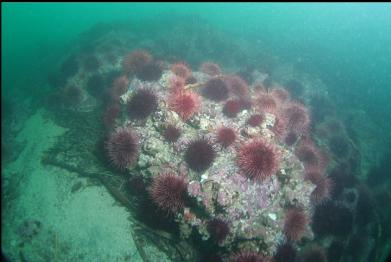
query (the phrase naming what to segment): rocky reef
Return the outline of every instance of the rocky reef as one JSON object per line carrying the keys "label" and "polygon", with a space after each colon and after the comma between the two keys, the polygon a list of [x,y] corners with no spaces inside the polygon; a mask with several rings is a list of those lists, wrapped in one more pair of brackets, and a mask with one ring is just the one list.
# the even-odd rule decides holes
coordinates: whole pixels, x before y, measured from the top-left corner
{"label": "rocky reef", "polygon": [[[350,242],[349,232],[357,231],[356,220],[358,207],[371,205],[355,176],[362,172],[360,151],[349,131],[337,116],[335,108],[327,95],[326,88],[320,80],[297,72],[290,67],[278,66],[271,73],[256,66],[240,72],[231,66],[206,59],[194,67],[194,61],[185,61],[154,52],[154,48],[141,48],[135,45],[129,51],[114,33],[113,39],[102,37],[93,50],[80,50],[81,54],[66,59],[62,67],[64,75],[59,90],[50,97],[57,109],[62,106],[77,112],[101,112],[102,130],[106,135],[104,142],[98,145],[104,157],[100,160],[110,171],[122,181],[119,189],[110,189],[124,203],[135,201],[119,191],[131,191],[131,195],[141,195],[142,206],[149,202],[144,214],[157,221],[168,220],[176,225],[177,237],[194,244],[207,261],[242,261],[248,259],[287,261],[297,255],[304,258],[313,252],[325,259],[325,247],[332,248],[343,237],[345,242],[339,247],[346,251]],[[333,253],[328,251],[329,260],[333,259]],[[335,242],[330,242],[330,236],[336,236]],[[354,223],[350,228],[343,226]]]}
{"label": "rocky reef", "polygon": [[[247,83],[238,76],[226,73],[217,65],[210,62],[200,67],[200,71],[193,71],[184,63],[170,64],[160,61],[158,65],[161,72],[159,77],[153,72],[155,80],[147,81],[139,79],[138,74],[149,75],[149,63],[156,63],[147,51],[136,50],[123,58],[122,72],[113,83],[110,106],[117,104],[119,109],[109,129],[110,137],[106,143],[107,153],[114,168],[129,170],[129,176],[136,176],[143,179],[154,205],[172,217],[179,225],[181,237],[187,239],[196,234],[200,241],[209,241],[220,248],[222,256],[226,256],[241,251],[258,252],[268,257],[275,254],[279,244],[290,240],[299,241],[303,238],[312,239],[313,234],[309,225],[313,205],[329,196],[327,186],[317,182],[326,179],[324,172],[326,164],[322,154],[311,138],[309,114],[305,106],[291,97],[288,90],[276,82],[268,88],[262,86],[263,79],[256,78],[254,83]],[[311,170],[317,170],[316,178],[310,179],[306,174]],[[128,139],[118,137],[121,132],[128,132]],[[314,195],[321,185],[322,189],[315,200]],[[122,91],[118,94],[118,83],[122,83]],[[289,215],[293,209],[300,215]],[[211,67],[216,70],[204,70]]]}

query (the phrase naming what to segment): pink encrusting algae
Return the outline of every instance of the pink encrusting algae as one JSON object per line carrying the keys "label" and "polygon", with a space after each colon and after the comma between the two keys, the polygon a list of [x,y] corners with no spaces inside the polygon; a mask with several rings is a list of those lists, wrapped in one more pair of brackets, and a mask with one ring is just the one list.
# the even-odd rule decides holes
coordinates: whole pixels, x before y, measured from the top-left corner
{"label": "pink encrusting algae", "polygon": [[[255,258],[262,261],[277,250],[279,243],[276,236],[283,236],[290,241],[298,241],[304,236],[309,237],[309,209],[329,197],[332,182],[323,173],[327,164],[321,150],[317,146],[310,133],[310,118],[306,106],[294,100],[286,89],[279,85],[259,90],[236,75],[228,75],[216,64],[209,62],[202,64],[200,72],[192,72],[189,66],[182,62],[168,66],[158,81],[138,80],[138,70],[155,60],[151,55],[141,50],[136,50],[125,57],[122,63],[124,75],[115,80],[113,87],[126,112],[125,118],[119,118],[121,107],[117,104],[107,111],[106,115],[113,115],[117,120],[109,124],[119,126],[111,135],[107,145],[111,162],[121,170],[136,167],[143,171],[144,181],[151,181],[148,191],[152,202],[160,209],[170,214],[180,226],[181,237],[188,238],[194,232],[222,247],[243,251],[233,256],[238,261]],[[236,247],[238,238],[249,242],[249,249]],[[262,254],[253,247],[264,245]]]}

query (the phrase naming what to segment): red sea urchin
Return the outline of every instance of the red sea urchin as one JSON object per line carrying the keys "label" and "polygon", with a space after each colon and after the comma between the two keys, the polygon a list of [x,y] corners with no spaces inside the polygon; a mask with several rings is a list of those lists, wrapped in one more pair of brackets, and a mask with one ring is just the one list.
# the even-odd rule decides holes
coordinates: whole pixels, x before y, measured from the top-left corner
{"label": "red sea urchin", "polygon": [[156,110],[158,105],[157,98],[153,91],[149,90],[151,89],[145,89],[143,88],[136,91],[128,102],[127,105],[127,111],[130,116],[131,117],[135,119],[143,119],[147,117]]}
{"label": "red sea urchin", "polygon": [[287,133],[287,135],[285,137],[284,141],[286,145],[291,146],[297,141],[299,137],[298,136],[296,133],[291,131],[292,132]]}
{"label": "red sea urchin", "polygon": [[226,102],[223,108],[223,111],[224,115],[230,118],[234,118],[241,110],[241,104],[239,100],[230,100]]}
{"label": "red sea urchin", "polygon": [[211,76],[217,76],[221,74],[221,68],[216,64],[212,62],[206,62],[201,65],[200,69],[202,72]]}
{"label": "red sea urchin", "polygon": [[265,140],[259,138],[251,141],[243,145],[240,149],[238,155],[238,164],[244,175],[252,179],[257,180],[263,180],[269,177],[275,173],[278,167],[279,163],[279,156],[275,148],[272,144],[267,143]]}
{"label": "red sea urchin", "polygon": [[180,92],[172,94],[169,99],[169,107],[174,111],[179,114],[180,117],[185,121],[189,119],[195,113],[200,109],[200,104],[201,104],[199,95],[197,93],[190,91],[180,91]]}
{"label": "red sea urchin", "polygon": [[229,92],[228,88],[225,82],[220,78],[212,78],[206,82],[205,86],[202,93],[205,97],[209,99],[214,101],[219,102],[226,100],[228,98]]}
{"label": "red sea urchin", "polygon": [[161,209],[166,211],[170,213],[174,213],[184,207],[187,187],[187,183],[183,177],[176,175],[172,173],[164,173],[154,178],[150,191],[150,194],[152,198],[154,203]]}
{"label": "red sea urchin", "polygon": [[231,93],[240,98],[245,98],[248,96],[249,92],[249,90],[247,84],[243,79],[236,75],[230,75],[224,77],[224,81],[225,81]]}
{"label": "red sea urchin", "polygon": [[281,103],[283,103],[289,100],[290,99],[290,95],[288,91],[285,89],[281,87],[277,87],[279,88],[273,88],[270,93],[272,97],[273,97]]}
{"label": "red sea urchin", "polygon": [[311,194],[311,200],[315,203],[317,204],[326,199],[330,197],[331,192],[332,188],[332,180],[327,177],[324,173],[317,169],[314,169],[307,171],[304,178],[312,182],[316,186],[312,193]]}
{"label": "red sea urchin", "polygon": [[296,148],[295,153],[296,155],[303,163],[306,168],[310,168],[317,167],[321,165],[321,161],[318,150],[310,143],[303,142]]}
{"label": "red sea urchin", "polygon": [[251,115],[247,121],[248,124],[253,127],[259,126],[264,120],[265,118],[263,114],[253,114],[255,115]]}
{"label": "red sea urchin", "polygon": [[171,71],[177,76],[181,78],[186,79],[191,75],[191,71],[186,64],[182,63],[176,63],[171,66]]}
{"label": "red sea urchin", "polygon": [[310,121],[308,111],[305,106],[299,103],[289,103],[284,110],[284,114],[287,120],[287,127],[288,129],[297,133],[300,134],[304,132],[308,129]]}
{"label": "red sea urchin", "polygon": [[302,209],[298,208],[291,208],[286,211],[285,217],[284,232],[288,240],[293,241],[301,240],[300,239],[304,232],[308,221],[306,216]]}
{"label": "red sea urchin", "polygon": [[184,157],[186,162],[191,169],[197,172],[202,172],[208,169],[216,157],[216,153],[214,148],[207,139],[203,138],[199,138],[190,142],[187,147]]}
{"label": "red sea urchin", "polygon": [[287,129],[286,124],[287,126],[287,121],[285,117],[282,115],[278,113],[275,118],[275,122],[273,127],[272,128],[273,133],[275,134],[280,141],[283,141],[286,136],[288,130]]}
{"label": "red sea urchin", "polygon": [[221,144],[223,147],[227,147],[231,145],[235,140],[236,139],[236,135],[235,131],[231,128],[227,127],[222,127],[217,130],[217,142]]}
{"label": "red sea urchin", "polygon": [[124,58],[122,62],[123,71],[127,74],[134,73],[140,68],[143,67],[152,61],[152,57],[150,54],[143,50],[135,50]]}
{"label": "red sea urchin", "polygon": [[323,177],[323,179],[319,180],[315,185],[317,186],[316,187],[311,194],[311,200],[316,204],[318,204],[327,199],[330,197],[333,186],[332,180],[327,177]]}
{"label": "red sea urchin", "polygon": [[138,144],[138,139],[134,131],[130,128],[124,128],[120,127],[115,130],[111,135],[108,140],[106,146],[108,153],[109,158],[112,164],[119,169],[123,170],[127,167],[135,163],[137,159],[139,151]]}
{"label": "red sea urchin", "polygon": [[260,110],[263,112],[273,113],[276,111],[277,107],[277,103],[273,96],[272,96],[269,94],[263,92],[259,92],[256,96],[255,100],[255,104],[258,108]]}
{"label": "red sea urchin", "polygon": [[169,81],[170,81],[170,83],[169,90],[171,94],[175,95],[179,93],[184,91],[184,88],[186,83],[185,79],[184,79],[180,77],[174,76],[175,77],[171,77]]}

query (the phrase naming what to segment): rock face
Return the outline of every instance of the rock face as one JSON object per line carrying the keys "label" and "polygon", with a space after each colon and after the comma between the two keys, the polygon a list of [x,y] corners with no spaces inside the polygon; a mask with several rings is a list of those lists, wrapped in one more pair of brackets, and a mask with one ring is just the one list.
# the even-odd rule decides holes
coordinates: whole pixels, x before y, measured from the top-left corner
{"label": "rock face", "polygon": [[[117,120],[114,128],[131,127],[139,138],[140,154],[135,164],[128,167],[129,173],[139,172],[146,183],[160,174],[170,172],[184,178],[187,184],[186,200],[183,208],[174,213],[176,222],[180,225],[182,238],[188,238],[195,230],[204,241],[216,242],[209,232],[216,232],[217,228],[212,230],[210,221],[221,220],[230,228],[216,244],[228,251],[239,248],[252,249],[271,255],[276,251],[278,243],[286,238],[283,233],[286,210],[291,207],[299,207],[310,218],[311,194],[315,187],[305,176],[305,166],[295,154],[295,146],[302,143],[312,143],[306,123],[299,131],[292,129],[286,124],[296,120],[291,118],[287,108],[297,102],[289,98],[289,93],[284,90],[286,97],[276,96],[262,88],[249,86],[243,81],[239,93],[226,75],[211,76],[201,72],[193,72],[191,77],[195,79],[197,84],[185,85],[186,79],[182,80],[170,70],[165,70],[158,81],[143,81],[134,76],[129,76],[129,87],[119,100],[123,109],[140,90],[147,88],[153,92],[157,98],[157,108],[147,118],[128,117],[128,111],[122,119]],[[168,103],[191,92],[192,99],[196,99],[199,104],[192,114],[184,118]],[[226,88],[224,97],[218,100],[204,96],[206,84],[212,80],[221,82]],[[219,144],[218,131],[225,126],[235,131],[235,141],[228,146]],[[236,99],[240,105],[240,111],[234,116],[227,116],[224,112],[225,101]],[[169,124],[180,130],[180,136],[174,141],[166,139],[165,128]],[[242,146],[261,141],[272,149],[263,150],[256,146],[247,150],[245,156],[240,156]],[[269,174],[260,178],[248,176],[238,162],[244,158],[252,174]],[[298,140],[290,145],[285,144],[285,136],[290,132],[296,132]],[[256,114],[264,116],[258,125],[251,126],[248,121],[251,116]],[[307,224],[304,237],[312,238],[312,233]],[[273,103],[273,109],[260,103],[265,100]],[[283,87],[273,85],[270,90],[278,89],[280,94]],[[208,145],[200,145],[193,141],[199,141]],[[320,166],[315,168],[324,169]]]}

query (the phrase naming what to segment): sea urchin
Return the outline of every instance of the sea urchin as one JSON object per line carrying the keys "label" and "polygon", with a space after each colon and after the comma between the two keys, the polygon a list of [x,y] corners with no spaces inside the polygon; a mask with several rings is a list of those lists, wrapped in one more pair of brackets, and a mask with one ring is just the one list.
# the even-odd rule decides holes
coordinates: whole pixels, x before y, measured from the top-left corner
{"label": "sea urchin", "polygon": [[189,143],[184,156],[186,162],[191,169],[197,172],[202,172],[209,168],[216,156],[215,150],[208,140],[203,138],[201,138],[192,141]]}
{"label": "sea urchin", "polygon": [[184,207],[185,201],[186,196],[187,184],[184,178],[176,175],[172,173],[164,173],[154,178],[150,191],[150,194],[155,204],[161,209],[169,212],[174,213]]}
{"label": "sea urchin", "polygon": [[217,134],[217,142],[221,144],[223,147],[227,147],[231,145],[235,140],[236,139],[236,135],[235,131],[231,128],[227,127],[222,127],[218,129]]}
{"label": "sea urchin", "polygon": [[308,111],[305,106],[299,103],[291,103],[287,105],[288,106],[284,109],[284,113],[287,120],[287,128],[299,134],[303,133],[308,129],[310,121]]}
{"label": "sea urchin", "polygon": [[185,63],[179,62],[181,63],[176,63],[171,66],[171,70],[175,75],[184,79],[186,79],[191,75],[191,71]]}
{"label": "sea urchin", "polygon": [[239,100],[230,100],[226,102],[223,108],[223,111],[224,115],[230,118],[233,118],[237,116],[237,115],[241,110],[241,104]]}
{"label": "sea urchin", "polygon": [[152,61],[152,56],[147,52],[143,50],[134,50],[133,52],[124,57],[122,63],[123,71],[127,74],[134,73],[140,68],[144,66]]}
{"label": "sea urchin", "polygon": [[252,179],[259,180],[263,180],[268,177],[269,177],[275,173],[278,167],[279,158],[276,150],[273,145],[269,144],[265,140],[261,139],[255,139],[241,146],[238,155],[238,164],[243,173],[248,177]]}
{"label": "sea urchin", "polygon": [[169,99],[169,107],[174,111],[179,114],[180,117],[185,121],[192,117],[194,113],[198,112],[200,108],[200,99],[197,93],[190,91],[181,91],[177,93],[173,93]]}
{"label": "sea urchin", "polygon": [[120,127],[115,130],[108,140],[106,145],[110,161],[115,165],[118,169],[123,170],[127,167],[135,163],[137,159],[139,150],[138,149],[138,139],[132,129],[128,128],[124,128]]}
{"label": "sea urchin", "polygon": [[306,216],[302,210],[298,208],[289,208],[286,213],[285,216],[284,232],[288,240],[296,241],[300,239],[304,232],[307,223],[307,219]]}
{"label": "sea urchin", "polygon": [[147,117],[157,109],[158,104],[156,95],[149,89],[145,89],[143,88],[136,91],[135,92],[128,103],[127,104],[127,109],[128,113],[132,118],[139,119],[143,119]]}
{"label": "sea urchin", "polygon": [[259,126],[264,120],[265,118],[263,114],[253,114],[255,115],[251,115],[247,121],[248,124],[253,127]]}
{"label": "sea urchin", "polygon": [[269,259],[261,254],[251,251],[241,251],[241,252],[235,255],[232,260],[234,262],[264,262],[269,261]]}
{"label": "sea urchin", "polygon": [[211,236],[214,241],[220,242],[224,240],[226,238],[230,231],[229,226],[224,220],[217,218],[210,220],[207,225],[207,229]]}
{"label": "sea urchin", "polygon": [[203,95],[207,98],[214,101],[219,102],[220,102],[227,99],[228,98],[229,92],[228,88],[226,84],[222,79],[218,78],[212,78],[206,82],[205,87],[203,91]]}
{"label": "sea urchin", "polygon": [[170,142],[176,142],[181,134],[181,130],[179,128],[172,124],[167,124],[165,127],[163,133],[164,131],[163,135],[166,140]]}

